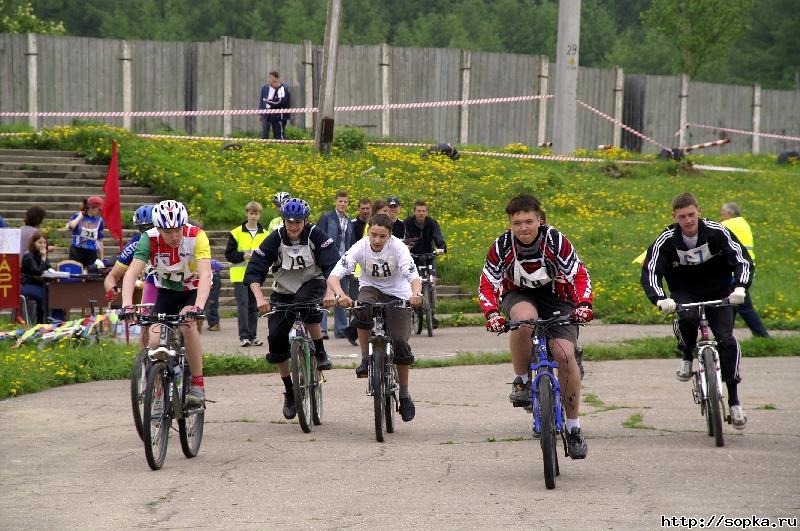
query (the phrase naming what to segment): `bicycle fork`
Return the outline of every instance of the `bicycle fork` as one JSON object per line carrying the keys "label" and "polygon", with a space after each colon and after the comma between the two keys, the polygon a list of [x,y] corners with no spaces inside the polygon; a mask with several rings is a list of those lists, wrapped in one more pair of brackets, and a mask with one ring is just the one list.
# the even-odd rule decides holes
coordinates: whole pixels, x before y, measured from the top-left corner
{"label": "bicycle fork", "polygon": [[[712,370],[715,377],[714,381],[717,388],[720,399],[724,396],[721,374],[721,370],[718,350],[714,347],[718,344],[714,341],[703,341],[698,343],[697,350],[697,354],[699,365],[699,370],[693,384],[692,392],[695,403],[702,406],[702,411],[705,412],[709,394],[707,382],[705,375],[706,371]],[[710,348],[713,355],[713,367],[705,367],[704,354],[705,350]],[[723,408],[723,416],[727,421],[730,415],[725,413],[727,406],[724,400],[720,400]]]}

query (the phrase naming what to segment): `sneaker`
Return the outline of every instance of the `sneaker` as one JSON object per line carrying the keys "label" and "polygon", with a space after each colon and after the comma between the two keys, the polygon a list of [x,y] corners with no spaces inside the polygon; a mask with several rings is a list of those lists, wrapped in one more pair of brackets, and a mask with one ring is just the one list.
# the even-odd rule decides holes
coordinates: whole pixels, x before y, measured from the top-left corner
{"label": "sneaker", "polygon": [[217,324],[209,325],[207,329],[210,331],[220,331],[220,327],[219,323],[215,323]]}
{"label": "sneaker", "polygon": [[692,370],[692,360],[682,360],[680,368],[676,373],[677,377],[679,380],[684,382],[689,380],[691,378]]}
{"label": "sneaker", "polygon": [[250,339],[241,339],[240,342],[240,346],[243,347],[248,347],[252,344],[251,343]]}
{"label": "sneaker", "polygon": [[368,375],[368,358],[362,356],[362,360],[359,366],[355,370],[357,378],[366,378]]}
{"label": "sneaker", "polygon": [[317,362],[317,369],[321,371],[326,370],[332,370],[332,362],[331,360],[325,351],[321,351],[316,353],[315,354]]}
{"label": "sneaker", "polygon": [[254,338],[250,340],[250,344],[254,346],[261,346],[264,344],[263,341]]}
{"label": "sneaker", "polygon": [[415,416],[415,406],[410,396],[408,397],[400,397],[399,402],[399,410],[401,417],[404,422],[408,422],[412,420]]}
{"label": "sneaker", "polygon": [[286,420],[290,420],[296,417],[296,410],[294,397],[293,392],[285,392],[284,397],[283,414]]}
{"label": "sneaker", "polygon": [[581,429],[579,428],[573,428],[570,432],[566,434],[567,447],[569,456],[573,459],[582,459],[586,458],[588,451],[588,447],[582,436]]}
{"label": "sneaker", "polygon": [[575,357],[577,364],[579,368],[581,381],[583,380],[585,371],[583,364],[583,356],[584,350],[582,346],[575,346]]}
{"label": "sneaker", "polygon": [[193,409],[201,408],[204,406],[205,398],[204,388],[192,386],[187,394],[185,398],[185,403],[188,408]]}
{"label": "sneaker", "polygon": [[514,407],[525,407],[531,404],[530,389],[530,380],[523,384],[521,377],[517,376],[512,384],[512,391],[509,398]]}
{"label": "sneaker", "polygon": [[731,414],[730,412],[732,426],[733,425],[735,429],[744,430],[747,420],[747,416],[741,405],[735,405],[731,407]]}

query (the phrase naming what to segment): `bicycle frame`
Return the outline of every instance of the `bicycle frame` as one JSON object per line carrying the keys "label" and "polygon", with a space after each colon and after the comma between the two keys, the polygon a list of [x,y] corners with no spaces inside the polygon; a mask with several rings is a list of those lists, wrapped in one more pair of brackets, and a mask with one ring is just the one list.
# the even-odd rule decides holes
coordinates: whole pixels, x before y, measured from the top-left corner
{"label": "bicycle frame", "polygon": [[[391,376],[392,387],[386,391],[393,395],[399,388],[397,382],[396,369],[393,363],[393,354],[391,337],[386,334],[385,321],[385,307],[379,307],[374,318],[375,324],[373,331],[375,335],[369,339],[369,347],[368,354],[370,361],[373,357],[373,345],[378,342],[385,342],[386,348],[385,368],[388,369],[386,374]],[[372,389],[372,380],[371,373],[373,363],[368,364],[370,373],[368,377],[367,395],[374,396],[374,389]]]}
{"label": "bicycle frame", "polygon": [[299,313],[297,313],[295,319],[295,320],[289,333],[289,338],[290,346],[296,342],[300,342],[304,356],[304,370],[306,375],[311,375],[311,362],[310,358],[311,354],[309,345],[311,340],[309,337]]}
{"label": "bicycle frame", "polygon": [[[183,350],[183,335],[173,327],[164,323],[152,323],[160,325],[159,344],[155,349],[148,349],[148,357],[151,362],[162,361],[166,362],[164,378],[170,383],[168,401],[171,404],[169,414],[172,418],[179,419],[184,418],[182,403],[183,386],[179,387],[174,375],[174,370],[176,366],[180,367],[182,378],[186,375],[185,367],[187,362]],[[171,340],[173,336],[177,339],[177,345]],[[178,346],[177,351],[173,346]]]}
{"label": "bicycle frame", "polygon": [[[727,304],[727,300],[723,299],[721,300],[683,304],[679,305],[679,310],[685,310],[693,308],[698,308],[700,321],[699,324],[700,336],[700,340],[698,340],[694,350],[695,358],[698,360],[700,389],[693,389],[693,398],[696,404],[703,404],[708,394],[708,388],[705,376],[706,371],[710,370],[714,371],[716,384],[721,396],[723,395],[723,389],[719,356],[718,345],[717,341],[710,339],[709,332],[709,325],[706,313],[706,306],[717,306]],[[714,366],[710,368],[705,366],[704,355],[705,351],[710,348],[713,354]],[[694,380],[695,388],[697,385],[697,379]],[[702,394],[699,397],[698,392]]]}
{"label": "bicycle frame", "polygon": [[[547,345],[547,339],[543,335],[539,336],[538,326],[534,331],[532,340],[534,346],[529,369],[535,377],[531,383],[531,389],[533,404],[534,430],[537,433],[541,433],[541,416],[539,405],[539,390],[538,385],[541,378],[545,376],[550,379],[553,387],[555,410],[555,426],[557,433],[561,434],[563,431],[563,424],[560,385],[558,380],[555,376],[554,372],[558,367],[558,363],[550,357]],[[546,372],[538,372],[543,367],[549,368]]]}

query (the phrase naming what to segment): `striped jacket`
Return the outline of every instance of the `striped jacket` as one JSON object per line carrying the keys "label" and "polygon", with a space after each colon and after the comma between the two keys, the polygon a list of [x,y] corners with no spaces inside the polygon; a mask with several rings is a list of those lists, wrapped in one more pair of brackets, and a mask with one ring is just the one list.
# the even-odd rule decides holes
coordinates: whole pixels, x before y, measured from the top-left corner
{"label": "striped jacket", "polygon": [[754,269],[752,261],[746,249],[730,231],[720,223],[705,218],[698,221],[698,238],[695,248],[689,250],[684,241],[678,224],[668,225],[648,249],[642,268],[641,283],[646,295],[653,304],[667,297],[662,286],[662,279],[666,279],[670,291],[689,293],[701,298],[706,297],[710,299],[728,296],[734,287],[749,287],[753,279]]}

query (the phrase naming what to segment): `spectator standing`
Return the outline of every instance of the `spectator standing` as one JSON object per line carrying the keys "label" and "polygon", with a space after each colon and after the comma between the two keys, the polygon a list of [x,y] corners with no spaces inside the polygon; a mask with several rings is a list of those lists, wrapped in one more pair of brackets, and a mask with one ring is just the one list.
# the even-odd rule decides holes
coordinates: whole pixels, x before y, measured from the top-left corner
{"label": "spectator standing", "polygon": [[24,220],[24,224],[21,229],[20,248],[22,250],[26,249],[34,233],[38,231],[46,215],[45,209],[37,205],[34,205],[27,209]]}
{"label": "spectator standing", "polygon": [[395,196],[391,196],[386,201],[389,208],[388,214],[392,222],[393,222],[392,235],[402,240],[405,238],[405,228],[403,222],[399,217],[401,204],[399,198]]}
{"label": "spectator standing", "polygon": [[21,270],[21,294],[28,299],[36,301],[36,315],[37,323],[44,323],[44,318],[47,305],[47,288],[42,276],[50,267],[47,257],[47,239],[41,232],[35,231],[30,240],[27,250],[22,257]]}
{"label": "spectator standing", "polygon": [[[419,200],[414,203],[413,215],[408,217],[404,220],[405,232],[406,237],[405,242],[408,246],[412,254],[434,253],[434,246],[443,253],[447,250],[445,241],[438,223],[435,219],[428,216],[428,209],[425,201]],[[436,276],[435,263],[432,263],[431,280],[434,283]]]}
{"label": "spectator standing", "polygon": [[[334,242],[334,247],[340,256],[343,256],[356,240],[354,236],[354,228],[347,215],[347,209],[349,205],[349,194],[341,189],[336,195],[334,210],[327,212],[321,216],[318,225]],[[348,319],[344,309],[338,307],[334,308],[334,337],[339,338],[347,337],[345,329],[348,325]],[[327,313],[324,311],[321,325],[323,336],[327,334]],[[341,281],[343,291],[347,293],[352,277],[348,276]]]}
{"label": "spectator standing", "polygon": [[258,310],[255,296],[243,282],[246,268],[254,252],[266,238],[269,234],[259,223],[262,211],[262,207],[258,202],[252,201],[246,205],[247,220],[240,225],[230,231],[225,252],[226,259],[232,264],[230,268],[230,279],[234,287],[234,293],[237,304],[237,311],[240,345],[244,347],[263,345],[263,341],[257,340],[257,332]]}
{"label": "spectator standing", "polygon": [[[737,237],[743,246],[748,250],[751,260],[755,263],[754,244],[754,239],[749,223],[742,217],[740,208],[736,202],[730,202],[722,205],[721,210],[722,224]],[[737,312],[742,318],[751,331],[754,336],[765,337],[770,337],[758,314],[753,305],[749,289],[747,289],[744,302],[740,305],[734,307],[734,319]]]}
{"label": "spectator standing", "polygon": [[211,258],[212,280],[212,284],[206,306],[206,319],[209,331],[220,331],[219,299],[221,288],[221,278],[220,273],[222,269],[222,265],[218,260]]}
{"label": "spectator standing", "polygon": [[352,220],[354,231],[354,238],[356,241],[364,237],[366,233],[366,227],[372,212],[372,201],[368,198],[362,198],[359,202],[359,209],[357,217]]}
{"label": "spectator standing", "polygon": [[100,214],[103,203],[102,198],[95,196],[91,196],[84,201],[79,212],[74,213],[66,225],[67,229],[71,231],[73,236],[69,252],[69,258],[77,261],[87,268],[95,263],[95,261],[104,257],[104,251],[102,241],[104,224]]}
{"label": "spectator standing", "polygon": [[[290,106],[290,95],[287,84],[281,82],[278,71],[271,71],[268,75],[268,83],[262,87],[259,109],[288,109]],[[271,128],[274,139],[282,140],[285,139],[285,128],[290,115],[289,113],[273,113],[269,114],[261,115],[262,127],[262,139],[269,139],[269,131]]]}
{"label": "spectator standing", "polygon": [[7,228],[8,226],[7,222],[5,220],[1,215],[0,218],[0,228]]}

